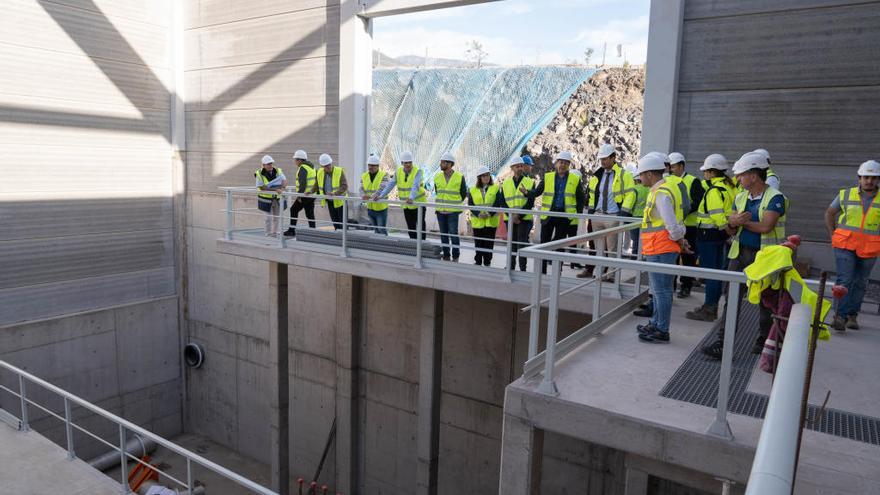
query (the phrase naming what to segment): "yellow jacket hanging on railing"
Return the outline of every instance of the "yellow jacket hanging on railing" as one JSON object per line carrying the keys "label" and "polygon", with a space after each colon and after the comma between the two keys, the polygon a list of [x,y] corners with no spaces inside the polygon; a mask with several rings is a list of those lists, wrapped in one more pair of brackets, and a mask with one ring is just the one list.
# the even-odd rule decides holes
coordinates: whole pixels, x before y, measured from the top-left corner
{"label": "yellow jacket hanging on railing", "polygon": [[[747,285],[749,303],[760,304],[762,292],[767,289],[777,290],[784,289],[790,294],[794,303],[807,304],[811,309],[811,314],[814,318],[818,302],[818,295],[808,287],[800,275],[794,268],[792,259],[793,251],[782,244],[761,249],[757,254],[754,262],[743,270],[748,280]],[[831,308],[831,303],[823,299],[820,321],[824,322]],[[831,336],[824,324],[819,335],[819,339],[828,340]]]}
{"label": "yellow jacket hanging on railing", "polygon": [[677,185],[682,182],[679,178],[670,176],[654,185],[649,192],[643,216],[640,234],[642,246],[642,252],[645,256],[681,252],[681,247],[678,242],[671,239],[662,216],[652,220],[652,213],[656,205],[658,194],[666,195],[672,203],[677,223],[683,223],[684,217],[682,206],[682,189]]}
{"label": "yellow jacket hanging on railing", "polygon": [[[759,206],[758,217],[759,222],[763,219],[764,214],[772,199],[778,195],[782,195],[784,199],[785,212],[780,216],[774,228],[767,233],[761,234],[760,239],[761,249],[774,245],[780,245],[785,239],[785,226],[786,218],[789,207],[789,200],[777,190],[768,186],[764,192]],[[746,211],[749,195],[749,191],[743,191],[737,195],[734,201],[734,206],[738,212]],[[740,245],[740,237],[743,227],[739,227],[733,239],[728,258],[733,259],[738,257]]]}
{"label": "yellow jacket hanging on railing", "polygon": [[[462,183],[464,179],[462,174],[455,170],[447,181],[445,174],[441,171],[434,176],[434,182],[436,194],[435,199],[437,203],[460,205],[464,200],[461,194]],[[442,212],[461,212],[462,208],[446,207],[437,207],[435,211]]]}
{"label": "yellow jacket hanging on railing", "polygon": [[[577,200],[576,202],[577,189],[580,183],[580,178],[573,173],[569,172],[567,176],[564,193],[564,208],[566,213],[577,213]],[[555,184],[556,172],[549,172],[544,175],[542,202],[541,211],[547,211],[551,210],[555,192]],[[573,218],[569,220],[571,225],[575,225],[579,222],[577,218]],[[540,220],[545,220],[549,217],[543,214]]]}
{"label": "yellow jacket hanging on railing", "polygon": [[[405,201],[411,197],[411,192],[413,187],[417,187],[417,193],[414,202],[425,202],[426,198],[425,190],[421,182],[416,185],[415,180],[419,173],[419,168],[413,164],[408,175],[402,165],[397,168],[395,180],[398,193],[399,201]],[[419,206],[413,205],[403,205],[402,209],[415,209]]]}
{"label": "yellow jacket hanging on railing", "polygon": [[[380,169],[371,180],[369,172],[364,172],[362,176],[362,186],[366,195],[372,196],[380,191],[380,186],[385,177],[385,172]],[[387,204],[378,202],[367,202],[366,205],[367,209],[374,211],[382,211],[387,210],[388,206]]]}
{"label": "yellow jacket hanging on railing", "polygon": [[[472,187],[469,191],[472,199],[475,206],[487,206],[491,207],[495,205],[499,187],[493,184],[487,187],[485,190],[478,187]],[[471,214],[471,224],[474,229],[489,227],[493,227],[497,228],[499,225],[499,213],[489,213],[488,218],[480,218],[476,211]]]}
{"label": "yellow jacket hanging on railing", "polygon": [[[331,185],[332,191],[332,195],[337,195],[336,193],[339,189],[341,185],[341,179],[343,172],[343,168],[334,166],[332,169]],[[318,194],[325,194],[325,172],[323,167],[317,171],[317,178]],[[344,200],[338,199],[333,201],[334,208],[342,207]],[[326,206],[326,200],[322,198],[322,206]]]}
{"label": "yellow jacket hanging on railing", "polygon": [[837,226],[832,237],[832,247],[853,251],[859,258],[872,258],[880,256],[880,201],[880,194],[874,196],[866,214],[864,211],[858,187],[844,189],[839,192],[840,210]]}

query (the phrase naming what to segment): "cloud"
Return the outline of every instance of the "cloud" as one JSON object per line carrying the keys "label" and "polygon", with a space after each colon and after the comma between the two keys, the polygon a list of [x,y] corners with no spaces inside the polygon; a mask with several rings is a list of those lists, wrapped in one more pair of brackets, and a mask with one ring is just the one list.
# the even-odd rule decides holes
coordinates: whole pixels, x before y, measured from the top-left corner
{"label": "cloud", "polygon": [[527,14],[533,11],[533,5],[522,1],[507,0],[501,4],[500,9],[501,14],[506,15],[522,15]]}
{"label": "cloud", "polygon": [[618,44],[624,44],[627,57],[630,63],[641,64],[645,62],[647,55],[647,44],[649,17],[644,15],[630,19],[613,19],[598,28],[583,30],[569,42],[581,45],[585,48],[591,47],[595,50],[593,62],[601,62],[603,44],[607,42],[606,62],[615,63],[622,60],[618,59],[616,48]]}

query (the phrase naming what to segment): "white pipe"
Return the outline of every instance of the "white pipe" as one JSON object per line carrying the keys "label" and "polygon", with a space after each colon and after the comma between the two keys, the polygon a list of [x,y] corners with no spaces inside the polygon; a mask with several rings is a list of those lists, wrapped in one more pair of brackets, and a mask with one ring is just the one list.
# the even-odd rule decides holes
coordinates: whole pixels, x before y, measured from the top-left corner
{"label": "white pipe", "polygon": [[[136,434],[126,442],[126,452],[132,456],[140,458],[156,450],[157,444],[152,440],[148,438],[143,438]],[[100,471],[105,471],[114,467],[120,464],[121,458],[118,448],[117,448],[95,458],[87,462],[93,467]]]}
{"label": "white pipe", "polygon": [[811,312],[809,306],[802,304],[795,304],[792,309],[763,425],[745,495],[790,495],[792,491],[799,427],[800,414],[807,363],[809,337],[811,322]]}

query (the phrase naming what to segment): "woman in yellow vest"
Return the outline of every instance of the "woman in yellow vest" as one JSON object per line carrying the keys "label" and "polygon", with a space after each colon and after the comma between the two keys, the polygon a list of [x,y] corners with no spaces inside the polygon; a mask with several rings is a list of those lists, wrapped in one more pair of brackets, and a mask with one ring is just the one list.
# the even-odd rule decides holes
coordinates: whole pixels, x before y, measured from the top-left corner
{"label": "woman in yellow vest", "polygon": [[436,207],[436,213],[438,220],[442,250],[442,260],[458,261],[460,254],[459,218],[462,211],[461,205],[465,200],[468,192],[464,178],[462,174],[453,170],[455,159],[451,153],[445,153],[440,160],[440,171],[434,177],[435,202],[444,205]]}
{"label": "woman in yellow vest", "polygon": [[282,192],[287,185],[287,180],[283,172],[280,168],[274,166],[274,159],[268,155],[264,155],[261,160],[262,168],[256,170],[254,173],[256,181],[255,186],[261,191],[258,195],[258,208],[266,214],[265,223],[265,236],[275,236],[279,234],[280,217],[281,209],[279,192]]}
{"label": "woman in yellow vest", "polygon": [[[500,215],[496,213],[476,210],[471,210],[471,223],[474,235],[475,251],[475,265],[491,266],[493,254],[495,233],[500,221]],[[468,202],[469,206],[490,207],[500,207],[500,200],[499,187],[494,184],[489,169],[485,166],[479,166],[476,171],[477,177],[475,186],[470,189]]]}
{"label": "woman in yellow vest", "polygon": [[[646,261],[674,265],[681,253],[690,251],[690,247],[685,237],[683,199],[681,179],[675,176],[663,177],[666,167],[664,161],[656,156],[649,154],[639,160],[637,171],[643,184],[650,189],[643,216],[641,231],[642,250]],[[668,343],[670,319],[672,306],[674,275],[651,272],[648,277],[653,300],[653,314],[648,325],[637,325],[637,333],[640,341],[648,343]]]}
{"label": "woman in yellow vest", "polygon": [[[379,157],[372,154],[367,159],[368,171],[362,174],[361,180],[361,197],[364,201],[369,200],[383,189],[387,181],[385,172],[379,169],[380,161]],[[374,202],[366,202],[366,207],[369,219],[374,228],[375,233],[387,236],[387,227],[388,206],[386,203]]]}
{"label": "woman in yellow vest", "polygon": [[[316,181],[318,193],[327,196],[344,196],[347,192],[347,183],[343,168],[334,166],[332,159],[328,154],[322,154],[319,158],[319,163],[322,167],[317,173]],[[322,205],[327,207],[334,229],[338,230],[342,229],[343,219],[343,208],[344,200],[340,199],[336,199],[332,200],[322,199]]]}
{"label": "woman in yellow vest", "polygon": [[857,317],[861,307],[868,279],[880,252],[880,195],[877,194],[880,181],[880,163],[872,159],[861,164],[858,170],[858,187],[841,190],[826,212],[825,221],[834,248],[837,276],[837,284],[847,286],[848,292],[840,302],[832,326],[839,331],[859,328]]}
{"label": "woman in yellow vest", "polygon": [[[727,236],[726,229],[728,218],[732,211],[735,187],[732,181],[724,172],[729,168],[726,158],[719,154],[712,154],[707,157],[700,169],[703,173],[705,182],[705,191],[696,212],[697,222],[696,241],[700,267],[723,270],[727,267],[725,252]],[[722,281],[707,279],[705,283],[706,290],[703,304],[694,310],[686,313],[686,318],[701,321],[713,321],[717,319],[718,306],[722,292]]]}

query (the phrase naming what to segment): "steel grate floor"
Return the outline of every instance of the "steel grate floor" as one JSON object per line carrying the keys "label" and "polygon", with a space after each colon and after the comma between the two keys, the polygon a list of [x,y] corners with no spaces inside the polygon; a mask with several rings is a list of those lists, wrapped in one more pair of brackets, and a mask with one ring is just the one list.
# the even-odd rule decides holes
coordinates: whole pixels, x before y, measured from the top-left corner
{"label": "steel grate floor", "polygon": [[[730,412],[763,419],[769,401],[767,396],[746,391],[753,371],[759,360],[759,355],[751,354],[750,349],[758,333],[758,307],[750,304],[742,304],[735,341],[730,394]],[[720,363],[703,355],[700,348],[714,340],[721,320],[696,347],[660,392],[663,397],[715,408],[717,400]],[[819,432],[880,446],[880,419],[826,407],[823,418],[818,418],[819,408],[810,404],[806,428]]]}

